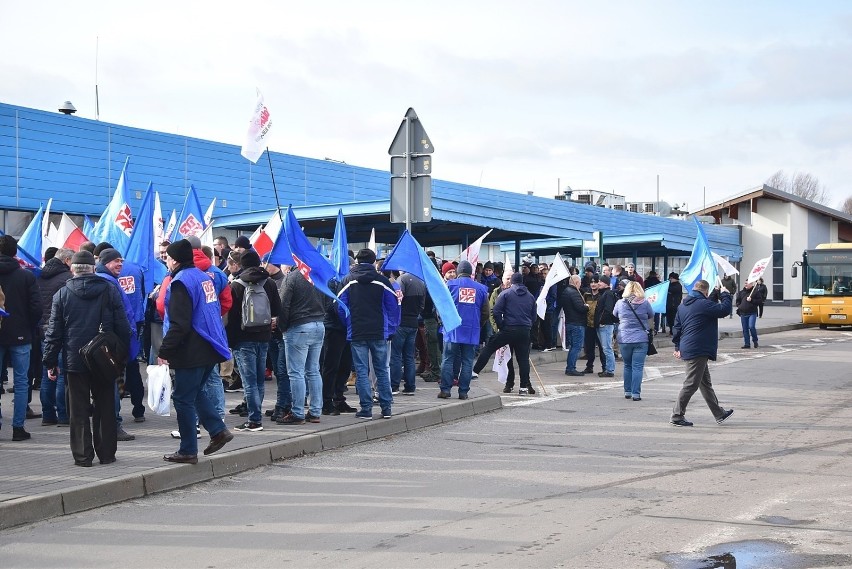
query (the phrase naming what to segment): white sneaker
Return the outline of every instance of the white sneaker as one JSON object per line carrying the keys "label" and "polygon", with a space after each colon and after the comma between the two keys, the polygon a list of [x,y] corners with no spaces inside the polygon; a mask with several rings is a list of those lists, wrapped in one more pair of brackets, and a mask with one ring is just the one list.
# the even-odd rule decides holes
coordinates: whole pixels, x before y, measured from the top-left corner
{"label": "white sneaker", "polygon": [[[180,433],[178,430],[172,430],[170,434],[172,438],[176,439],[180,439],[181,438]],[[201,433],[200,428],[197,427],[197,438],[201,438]]]}
{"label": "white sneaker", "polygon": [[480,376],[476,373],[474,371],[471,375],[472,378],[477,378]]}
{"label": "white sneaker", "polygon": [[526,388],[519,388],[518,395],[523,396],[528,395],[528,389]]}

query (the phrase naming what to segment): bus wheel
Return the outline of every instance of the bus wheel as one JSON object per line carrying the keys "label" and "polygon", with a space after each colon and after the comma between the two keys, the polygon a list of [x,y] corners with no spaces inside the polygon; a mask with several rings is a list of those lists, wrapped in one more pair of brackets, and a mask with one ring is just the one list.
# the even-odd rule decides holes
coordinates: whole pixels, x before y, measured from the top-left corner
{"label": "bus wheel", "polygon": [[820,324],[818,329],[825,330],[829,327],[825,324]]}

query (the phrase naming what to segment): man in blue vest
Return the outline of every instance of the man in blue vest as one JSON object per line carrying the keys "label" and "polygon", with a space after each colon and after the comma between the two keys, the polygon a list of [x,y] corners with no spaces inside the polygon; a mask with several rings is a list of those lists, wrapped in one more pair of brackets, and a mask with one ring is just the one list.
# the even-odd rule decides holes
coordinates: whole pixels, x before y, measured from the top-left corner
{"label": "man in blue vest", "polygon": [[200,422],[212,438],[203,454],[208,455],[217,451],[234,438],[203,389],[215,365],[230,358],[230,353],[221,317],[218,296],[213,279],[194,265],[192,245],[186,240],[180,240],[167,247],[167,264],[172,278],[167,290],[165,300],[164,337],[158,355],[162,364],[166,362],[175,373],[173,396],[180,434],[180,446],[177,452],[164,456],[164,460],[170,462],[197,464],[197,450],[196,423]]}
{"label": "man in blue vest", "polygon": [[[134,406],[134,417],[144,417],[143,390],[138,365],[136,360],[140,347],[136,324],[137,312],[125,286],[121,284],[119,279],[124,265],[124,261],[120,253],[113,248],[97,249],[98,253],[95,271],[97,275],[112,282],[120,292],[131,331],[127,366],[125,376],[125,384],[131,395],[131,401]],[[122,418],[120,414],[120,399],[117,385],[115,391],[115,405],[118,441],[133,441],[136,437],[128,433],[122,428]]]}
{"label": "man in blue vest", "polygon": [[468,399],[475,349],[479,345],[481,324],[488,319],[488,290],[486,286],[473,280],[471,276],[473,271],[472,266],[468,261],[462,259],[457,268],[458,278],[446,282],[462,321],[461,325],[449,332],[444,331],[444,345],[440,387],[438,398],[450,398],[454,375],[453,370],[455,364],[460,364],[458,389],[459,399]]}

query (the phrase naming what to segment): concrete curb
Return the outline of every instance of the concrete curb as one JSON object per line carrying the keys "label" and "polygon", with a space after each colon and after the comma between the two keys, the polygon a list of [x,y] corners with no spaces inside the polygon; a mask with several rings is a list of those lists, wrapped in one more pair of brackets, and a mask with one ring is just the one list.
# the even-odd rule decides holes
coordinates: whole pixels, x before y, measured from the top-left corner
{"label": "concrete curb", "polygon": [[282,441],[273,442],[214,455],[210,459],[200,458],[197,465],[165,465],[140,473],[97,481],[58,492],[0,502],[0,530],[142,497],[240,473],[281,460],[347,446],[432,426],[500,409],[502,405],[501,397],[495,393],[464,401],[459,401],[395,416],[390,419],[377,419],[309,434]]}

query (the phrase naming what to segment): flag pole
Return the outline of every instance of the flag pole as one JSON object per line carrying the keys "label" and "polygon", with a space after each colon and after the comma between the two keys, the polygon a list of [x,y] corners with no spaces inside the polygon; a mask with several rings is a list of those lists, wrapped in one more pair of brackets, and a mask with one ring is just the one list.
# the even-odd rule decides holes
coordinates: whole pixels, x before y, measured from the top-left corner
{"label": "flag pole", "polygon": [[548,394],[539,374],[531,358],[530,360],[530,365],[535,373],[537,377],[540,386],[542,390],[543,395],[548,396]]}
{"label": "flag pole", "polygon": [[271,178],[273,186],[274,194],[276,203],[276,207],[279,217],[282,222],[282,227],[284,221],[281,209],[275,181],[274,176],[269,149],[266,147],[266,153],[268,160]]}

